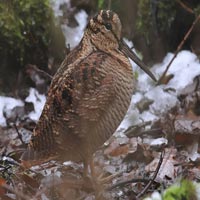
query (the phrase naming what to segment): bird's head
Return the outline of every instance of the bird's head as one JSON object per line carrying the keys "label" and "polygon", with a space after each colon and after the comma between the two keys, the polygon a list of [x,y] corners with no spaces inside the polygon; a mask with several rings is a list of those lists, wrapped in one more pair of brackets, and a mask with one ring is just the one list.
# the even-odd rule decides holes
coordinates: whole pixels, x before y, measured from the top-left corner
{"label": "bird's head", "polygon": [[119,47],[119,43],[121,36],[121,28],[122,30],[121,22],[117,14],[109,10],[101,10],[97,15],[90,20],[87,28],[91,39],[91,42],[98,48],[102,50],[108,50],[114,49]]}
{"label": "bird's head", "polygon": [[121,37],[122,27],[121,22],[117,14],[114,12],[110,10],[101,10],[96,16],[91,19],[90,20],[87,27],[85,35],[89,38],[90,42],[98,49],[108,53],[114,52],[123,53],[125,56],[130,58],[139,66],[155,81],[156,81],[156,79],[146,66],[136,55],[126,44],[122,39]]}

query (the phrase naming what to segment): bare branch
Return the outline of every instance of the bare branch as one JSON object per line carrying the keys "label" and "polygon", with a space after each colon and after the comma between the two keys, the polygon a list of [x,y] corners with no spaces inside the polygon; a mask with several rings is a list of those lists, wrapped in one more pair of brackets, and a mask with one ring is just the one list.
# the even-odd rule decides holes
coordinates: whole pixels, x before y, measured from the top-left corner
{"label": "bare branch", "polygon": [[145,187],[136,197],[136,199],[138,199],[145,194],[145,193],[149,188],[155,179],[158,173],[160,168],[163,161],[164,155],[164,151],[163,151],[160,156],[160,159],[155,172],[153,177],[152,180],[151,178],[149,182]]}
{"label": "bare branch", "polygon": [[183,39],[180,43],[176,50],[174,55],[173,57],[167,66],[164,72],[158,81],[157,85],[161,84],[165,77],[172,63],[176,57],[178,53],[181,49],[187,39],[191,33],[194,28],[195,24],[196,25],[200,18],[200,14],[194,21],[192,25],[188,31],[185,35]]}
{"label": "bare branch", "polygon": [[183,8],[188,12],[192,14],[194,14],[194,11],[186,5],[180,0],[176,0],[181,6]]}

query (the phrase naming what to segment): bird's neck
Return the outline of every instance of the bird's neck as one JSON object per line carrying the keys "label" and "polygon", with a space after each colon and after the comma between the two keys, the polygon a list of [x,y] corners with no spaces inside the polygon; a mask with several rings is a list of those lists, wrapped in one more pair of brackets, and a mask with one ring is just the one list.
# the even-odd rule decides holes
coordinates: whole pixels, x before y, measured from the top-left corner
{"label": "bird's neck", "polygon": [[[82,50],[80,51],[84,53],[83,57],[88,55],[93,52],[97,51],[101,51],[109,55],[119,62],[123,64],[121,65],[130,69],[130,62],[128,58],[119,50],[119,46],[116,42],[110,41],[111,42],[103,40],[101,37],[94,37],[96,36],[91,37],[91,34],[86,32],[81,42]],[[132,68],[131,69],[132,71]]]}

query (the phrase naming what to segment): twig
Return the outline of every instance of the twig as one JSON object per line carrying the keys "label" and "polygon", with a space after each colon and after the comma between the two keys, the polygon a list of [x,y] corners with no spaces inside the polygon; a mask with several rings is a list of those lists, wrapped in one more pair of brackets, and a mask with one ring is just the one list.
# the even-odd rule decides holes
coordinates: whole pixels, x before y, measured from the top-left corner
{"label": "twig", "polygon": [[18,129],[15,123],[14,126],[14,127],[18,135],[18,137],[21,142],[23,146],[27,146],[26,145],[22,138],[21,134],[20,134]]}
{"label": "twig", "polygon": [[194,14],[194,11],[186,5],[180,0],[176,0],[181,6],[183,8],[188,12],[192,14]]}
{"label": "twig", "polygon": [[167,71],[168,73],[169,68],[176,57],[178,53],[187,39],[194,28],[194,27],[199,20],[200,18],[200,14],[194,21],[187,33],[185,35],[183,39],[177,48],[173,57],[167,66],[164,72],[161,77],[158,81],[157,85],[161,84],[163,80],[166,75]]}
{"label": "twig", "polygon": [[149,182],[145,187],[136,197],[136,199],[138,199],[145,194],[145,193],[149,188],[155,179],[158,173],[160,168],[163,161],[164,155],[164,151],[163,151],[160,156],[159,162],[157,166],[156,170],[152,179],[151,178]]}
{"label": "twig", "polygon": [[39,69],[36,65],[28,64],[27,67],[27,69],[35,70],[37,73],[47,78],[51,81],[53,77],[54,76],[52,76],[43,70]]}
{"label": "twig", "polygon": [[111,190],[117,188],[118,187],[122,187],[128,184],[132,183],[136,183],[141,182],[148,183],[149,181],[149,179],[145,179],[136,178],[126,181],[121,181],[115,184],[108,188],[107,189],[107,190]]}
{"label": "twig", "polygon": [[53,77],[49,74],[43,70],[42,70],[37,67],[34,69],[40,74],[46,77],[50,80],[52,80]]}

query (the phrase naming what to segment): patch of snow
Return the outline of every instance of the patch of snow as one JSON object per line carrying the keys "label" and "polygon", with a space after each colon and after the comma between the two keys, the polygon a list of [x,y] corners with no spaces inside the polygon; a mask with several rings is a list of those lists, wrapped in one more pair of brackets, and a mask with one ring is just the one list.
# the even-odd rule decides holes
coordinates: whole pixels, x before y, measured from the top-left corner
{"label": "patch of snow", "polygon": [[11,199],[16,199],[17,197],[17,195],[16,194],[8,193],[5,195],[7,196]]}
{"label": "patch of snow", "polygon": [[180,91],[188,85],[192,83],[194,78],[198,75],[200,74],[200,65],[199,60],[198,60],[196,55],[188,51],[183,51],[178,54],[177,59],[176,58],[173,66],[169,69],[169,73],[170,73],[174,75],[174,78],[170,80],[169,84],[168,85],[176,89],[177,90],[177,94],[179,94]]}
{"label": "patch of snow", "polygon": [[[116,135],[120,136],[122,131],[120,130],[124,130],[128,128],[129,126],[139,123],[139,118],[138,120],[139,112],[137,108],[133,108],[132,110],[132,105],[134,106],[132,103],[124,119],[121,123],[117,130],[117,132],[118,134]],[[123,137],[123,134],[122,135]]]}
{"label": "patch of snow", "polygon": [[30,141],[32,133],[33,132],[26,129],[22,128],[18,130],[22,138],[22,142],[23,140],[26,144],[27,143]]}
{"label": "patch of snow", "polygon": [[162,137],[162,138],[153,139],[150,145],[153,146],[160,146],[164,144],[168,144],[168,140],[167,139]]}
{"label": "patch of snow", "polygon": [[66,166],[70,166],[75,162],[70,161],[66,161],[62,163],[64,164],[62,165]]}
{"label": "patch of snow", "polygon": [[144,95],[145,96],[150,99],[155,101],[154,102],[151,106],[150,104],[150,109],[152,112],[153,113],[157,115],[161,115],[161,114],[166,112],[167,111],[171,108],[175,106],[177,102],[177,96],[175,94],[167,92],[164,91],[162,86],[158,86],[158,87],[153,88]]}
{"label": "patch of snow", "polygon": [[141,113],[138,117],[140,121],[139,122],[139,123],[144,122],[151,121],[155,121],[159,119],[159,116],[157,116],[151,112],[149,111],[145,111]]}
{"label": "patch of snow", "polygon": [[[87,17],[88,19],[88,17],[87,13],[84,10],[80,10],[79,12],[74,15],[76,16],[74,16],[78,24],[78,26],[76,27],[71,27],[65,24],[62,24],[61,26],[64,36],[65,36],[66,46],[67,48],[69,44],[70,45],[70,49],[72,49],[78,45],[83,36],[84,31],[86,26],[88,22]],[[63,16],[63,12],[60,8],[61,5],[66,4],[68,10],[73,10],[73,8],[71,6],[70,0],[51,0],[51,4],[55,15],[57,17]]]}
{"label": "patch of snow", "polygon": [[137,123],[139,123],[138,114],[139,116],[139,111],[135,106],[135,104],[141,100],[143,96],[141,93],[138,92],[132,96],[131,103],[128,110],[126,115],[124,119],[121,123],[117,130],[116,131],[116,136],[122,136],[124,135],[122,130],[124,130],[128,128],[128,127]]}
{"label": "patch of snow", "polygon": [[192,144],[187,146],[188,154],[189,152],[188,158],[192,161],[194,162],[200,159],[200,154],[198,152],[199,144],[197,140],[195,140]]}
{"label": "patch of snow", "polygon": [[8,97],[0,96],[0,126],[6,126],[6,120],[3,115],[3,110],[7,110],[8,111],[12,109],[17,106],[23,106],[24,104],[21,100],[15,99],[11,97]]}
{"label": "patch of snow", "polygon": [[143,95],[139,92],[135,92],[137,93],[133,94],[131,101],[131,105],[134,104],[138,103],[141,99],[142,101]]}
{"label": "patch of snow", "polygon": [[39,118],[43,109],[44,105],[46,101],[46,99],[45,95],[43,95],[39,94],[37,90],[34,88],[30,88],[29,92],[29,96],[24,100],[27,102],[32,102],[34,105],[34,111],[30,112],[28,116],[30,117],[30,119],[37,121]]}
{"label": "patch of snow", "polygon": [[118,192],[117,190],[117,194],[119,197],[123,195],[124,194],[123,191],[119,190]]}
{"label": "patch of snow", "polygon": [[[189,51],[184,50],[180,51],[171,65],[167,74],[172,74],[173,78],[165,85],[160,85],[156,86],[154,82],[146,73],[139,69],[135,68],[135,64],[133,64],[133,69],[137,70],[139,75],[138,78],[138,83],[137,92],[133,95],[131,103],[127,114],[118,129],[119,130],[123,129],[123,130],[128,128],[131,123],[133,125],[139,122],[149,121],[153,121],[158,119],[161,115],[165,113],[179,102],[177,97],[186,86],[192,83],[194,78],[200,74],[200,63],[196,55]],[[169,53],[164,58],[162,63],[156,64],[150,69],[158,79],[162,75],[166,68],[166,67],[174,55],[175,54]],[[150,105],[150,109],[146,111],[146,110],[141,113],[139,113],[135,105],[137,103],[144,98],[147,98],[153,100],[153,104]],[[129,46],[132,46],[132,44],[126,41]]]}
{"label": "patch of snow", "polygon": [[69,9],[71,7],[70,0],[52,0],[50,1],[55,15],[56,17],[63,16],[63,13],[61,9],[60,10],[60,5],[66,4]]}
{"label": "patch of snow", "polygon": [[88,15],[87,14],[84,10],[80,10],[75,16],[76,21],[77,19],[78,25],[78,26],[74,28],[70,27],[66,25],[63,25],[61,26],[66,40],[66,46],[70,45],[70,49],[72,49],[78,45],[83,36],[84,31],[87,24],[87,19]]}
{"label": "patch of snow", "polygon": [[41,195],[41,199],[44,200],[49,200],[49,199],[43,192]]}
{"label": "patch of snow", "polygon": [[158,191],[154,191],[151,195],[151,197],[147,197],[143,200],[162,200],[162,196],[161,195]]}
{"label": "patch of snow", "polygon": [[[45,95],[43,95],[39,94],[37,90],[33,88],[30,88],[29,92],[29,96],[24,100],[27,102],[32,102],[34,105],[34,111],[30,112],[28,116],[30,117],[30,119],[37,121],[39,118],[41,114],[43,108],[46,101],[46,99]],[[11,110],[17,106],[24,106],[24,102],[18,99],[15,99],[11,97],[8,97],[0,96],[0,126],[6,126],[6,120],[3,114],[4,110],[8,115]]]}

